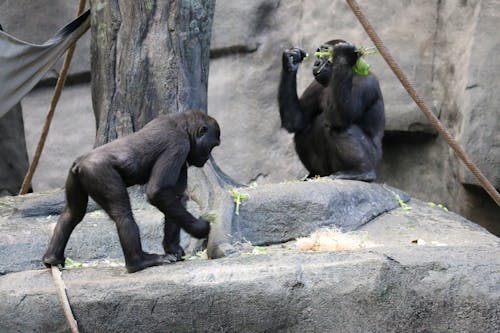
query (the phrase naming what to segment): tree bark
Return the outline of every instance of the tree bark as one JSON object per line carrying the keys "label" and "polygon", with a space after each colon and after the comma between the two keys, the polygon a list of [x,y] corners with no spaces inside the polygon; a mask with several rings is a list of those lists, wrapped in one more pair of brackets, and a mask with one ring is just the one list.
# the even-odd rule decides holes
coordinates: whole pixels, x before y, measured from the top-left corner
{"label": "tree bark", "polygon": [[147,0],[136,1],[114,0],[91,0],[92,15],[91,19],[92,33],[91,47],[92,61],[92,85],[93,103],[97,124],[96,147],[139,129],[159,114],[195,109],[207,112],[207,89],[211,30],[215,4],[214,0]]}
{"label": "tree bark", "polygon": [[[91,17],[92,89],[94,110],[96,117],[97,132],[95,145],[99,146],[122,136],[135,132],[156,116],[160,114],[196,109],[207,112],[207,89],[209,66],[209,57],[212,21],[215,7],[215,0],[146,0],[136,1],[114,0],[91,0]],[[223,173],[212,159],[201,169],[190,168],[188,192],[194,201],[198,203],[202,212],[210,212],[216,216],[208,241],[208,253],[210,257],[220,257],[228,247],[226,243],[226,231],[231,222],[233,211],[232,199],[228,192],[229,188],[239,185]]]}

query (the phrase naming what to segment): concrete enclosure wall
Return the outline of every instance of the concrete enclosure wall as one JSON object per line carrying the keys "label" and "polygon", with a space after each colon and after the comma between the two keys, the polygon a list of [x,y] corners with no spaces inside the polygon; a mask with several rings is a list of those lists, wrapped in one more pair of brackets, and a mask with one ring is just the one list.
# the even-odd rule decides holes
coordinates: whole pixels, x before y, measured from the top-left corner
{"label": "concrete enclosure wall", "polygon": [[[286,47],[299,46],[311,53],[324,41],[341,38],[366,47],[372,44],[345,2],[341,0],[255,0],[217,0],[212,38],[208,106],[209,113],[218,119],[222,128],[222,145],[214,151],[215,158],[227,173],[242,183],[272,183],[302,177],[307,173],[294,153],[292,136],[281,129],[277,103],[277,88],[281,67],[281,53]],[[443,1],[425,0],[398,0],[378,1],[358,0],[359,4],[393,55],[435,113],[495,186],[500,189],[500,128],[497,108],[500,103],[498,73],[500,69],[500,42],[495,34],[500,25],[500,9],[494,0]],[[425,201],[439,202],[494,231],[495,216],[499,217],[500,209],[477,185],[476,181],[431,127],[379,55],[366,58],[380,80],[386,106],[387,121],[383,160],[380,164],[378,181],[400,188]],[[68,85],[63,94],[33,186],[35,192],[63,186],[66,173],[73,159],[93,146],[95,132],[89,85],[90,77],[89,33],[79,43],[71,68]],[[0,22],[6,31],[24,40],[41,43],[75,15],[77,1],[43,0],[34,3],[28,0],[0,1]],[[47,86],[54,81],[55,70],[45,82],[23,100],[23,110],[29,155],[33,153],[50,99],[51,90]],[[303,91],[311,80],[312,56],[302,64],[299,74],[299,90]]]}

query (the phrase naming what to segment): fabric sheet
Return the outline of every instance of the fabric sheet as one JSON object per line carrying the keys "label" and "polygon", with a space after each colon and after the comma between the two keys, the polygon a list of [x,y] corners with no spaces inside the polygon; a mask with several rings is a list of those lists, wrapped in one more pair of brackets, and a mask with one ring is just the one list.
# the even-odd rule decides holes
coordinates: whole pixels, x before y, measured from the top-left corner
{"label": "fabric sheet", "polygon": [[41,45],[24,42],[0,30],[0,118],[22,99],[44,76],[55,64],[59,57],[90,28],[90,9],[65,26],[60,30],[51,38]]}

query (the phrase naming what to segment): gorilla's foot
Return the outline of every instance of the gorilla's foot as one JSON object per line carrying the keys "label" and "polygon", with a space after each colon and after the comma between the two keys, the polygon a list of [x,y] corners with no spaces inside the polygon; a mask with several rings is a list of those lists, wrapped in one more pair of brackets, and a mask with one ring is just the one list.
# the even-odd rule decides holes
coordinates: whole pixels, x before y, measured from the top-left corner
{"label": "gorilla's foot", "polygon": [[166,244],[164,242],[163,246],[166,254],[169,255],[169,254],[175,256],[178,261],[183,260],[184,254],[185,256],[185,252],[183,249],[180,245],[176,243]]}
{"label": "gorilla's foot", "polygon": [[63,256],[58,256],[52,253],[46,252],[42,259],[42,260],[45,266],[49,268],[52,266],[57,266],[59,265],[64,266],[65,261],[65,257]]}
{"label": "gorilla's foot", "polygon": [[330,176],[330,178],[335,179],[339,179],[356,180],[360,181],[371,182],[375,181],[376,177],[376,173],[375,171],[371,171],[363,173],[348,172],[344,172],[340,171],[341,172],[337,172]]}
{"label": "gorilla's foot", "polygon": [[133,273],[144,269],[148,267],[157,266],[172,263],[177,261],[177,258],[175,256],[168,254],[166,255],[152,254],[144,252],[143,253],[140,260],[136,260],[132,261],[130,260],[126,260],[126,268],[129,273]]}

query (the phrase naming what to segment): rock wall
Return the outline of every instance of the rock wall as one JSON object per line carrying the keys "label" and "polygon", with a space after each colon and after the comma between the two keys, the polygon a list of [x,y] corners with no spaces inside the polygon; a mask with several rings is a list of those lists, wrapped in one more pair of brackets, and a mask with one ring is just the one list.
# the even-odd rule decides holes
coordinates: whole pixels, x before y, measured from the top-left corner
{"label": "rock wall", "polygon": [[29,166],[25,136],[21,105],[19,103],[0,119],[0,196],[7,195],[16,195],[19,191]]}
{"label": "rock wall", "polygon": [[[218,0],[213,28],[208,101],[209,113],[218,119],[222,128],[222,145],[214,151],[215,158],[227,173],[241,182],[273,183],[302,177],[307,173],[294,153],[292,136],[281,129],[276,99],[282,49],[298,45],[312,53],[321,42],[340,37],[359,45],[372,45],[344,0],[255,0]],[[393,55],[432,109],[495,186],[500,189],[500,128],[497,109],[499,103],[497,74],[500,64],[497,54],[500,47],[496,32],[500,26],[500,12],[495,0],[442,1],[424,0],[388,1],[358,0],[359,4]],[[434,131],[379,55],[366,58],[380,79],[386,105],[387,121],[383,160],[379,167],[379,181],[402,189],[423,200],[441,203],[499,233],[496,223],[500,209],[485,193],[444,142]],[[36,191],[62,186],[67,169],[77,154],[92,147],[95,133],[89,98],[89,55],[87,34],[81,41],[71,68],[70,84],[75,83],[76,94],[64,101],[71,90],[65,90],[56,118],[47,146],[53,148],[43,156],[33,184]],[[74,16],[77,1],[8,1],[0,2],[0,22],[5,30],[25,40],[40,42],[52,35],[57,29]],[[27,97],[23,103],[28,149],[31,155],[41,127],[40,115],[45,114],[49,102],[41,102],[40,94],[51,94],[40,88]],[[299,74],[299,91],[303,90],[311,80],[312,56],[304,62]]]}
{"label": "rock wall", "polygon": [[[65,269],[62,274],[70,305],[81,332],[397,332],[500,332],[500,255],[500,239],[458,215],[413,199],[402,207],[390,209],[398,204],[391,193],[378,185],[353,181],[320,179],[314,181],[262,186],[249,190],[250,198],[243,203],[238,220],[239,230],[231,230],[232,236],[243,236],[245,242],[239,242],[240,250],[223,259],[205,260],[200,252],[187,260],[130,274],[126,273],[116,228],[102,210],[89,211],[70,238],[65,254],[83,266]],[[49,196],[35,194],[29,196],[5,197],[0,204],[0,332],[67,332],[67,327],[49,270],[42,268],[41,257],[58,216],[41,205]],[[354,233],[350,241],[330,236],[318,242],[331,250],[335,244],[348,248],[332,252],[303,251],[296,241],[283,243],[284,239],[308,234],[311,227],[341,226],[346,230],[364,219],[359,214],[373,218]],[[132,196],[132,207],[140,229],[143,248],[149,252],[161,252],[163,221],[161,212]],[[274,245],[253,247],[261,241]],[[377,215],[384,206],[389,212]]]}

